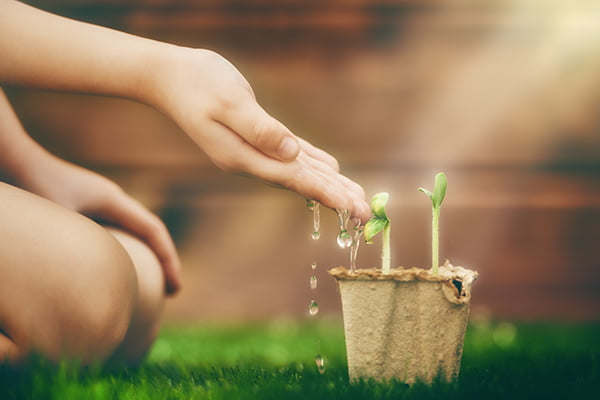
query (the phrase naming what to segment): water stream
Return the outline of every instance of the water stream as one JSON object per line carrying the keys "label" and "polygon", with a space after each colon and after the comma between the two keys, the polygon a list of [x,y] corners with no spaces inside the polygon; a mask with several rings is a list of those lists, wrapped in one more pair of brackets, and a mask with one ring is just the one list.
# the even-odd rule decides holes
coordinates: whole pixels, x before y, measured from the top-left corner
{"label": "water stream", "polygon": [[[348,232],[348,225],[350,217],[350,210],[339,210],[338,208],[337,212],[339,219],[339,224],[340,230],[337,236],[337,243],[340,248],[350,248],[350,268],[353,273],[356,269],[356,261],[360,240],[363,234],[363,227],[359,221],[354,224],[352,235]],[[319,307],[315,293],[318,286],[318,278],[316,273],[317,265],[317,261],[310,264],[311,270],[311,274],[309,278],[309,285],[313,295],[308,307],[308,315],[312,318],[316,317],[319,312]],[[314,200],[307,200],[307,208],[313,215],[313,231],[311,236],[314,241],[320,239],[320,204]],[[318,372],[322,374],[325,372],[325,361],[321,353],[320,340],[319,343],[319,351],[314,357]]]}

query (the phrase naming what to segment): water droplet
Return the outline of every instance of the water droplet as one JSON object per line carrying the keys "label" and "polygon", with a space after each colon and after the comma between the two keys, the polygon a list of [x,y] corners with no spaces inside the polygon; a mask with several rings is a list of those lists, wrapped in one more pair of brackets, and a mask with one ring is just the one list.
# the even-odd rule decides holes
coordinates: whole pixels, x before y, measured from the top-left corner
{"label": "water droplet", "polygon": [[340,248],[347,248],[351,246],[352,244],[352,239],[347,230],[342,230],[339,234],[337,238],[337,243]]}
{"label": "water droplet", "polygon": [[313,232],[311,236],[313,240],[318,240],[320,237],[320,204],[313,200],[308,200],[307,205],[308,209],[313,213]]}
{"label": "water droplet", "polygon": [[350,236],[347,231],[347,226],[350,215],[349,210],[342,210],[336,209],[339,219],[340,228],[340,232],[337,238],[337,242],[339,247],[343,248],[347,248],[351,246],[352,242],[352,238]]}
{"label": "water droplet", "polygon": [[310,278],[310,285],[311,289],[315,290],[317,287],[318,282],[317,280],[317,276],[313,275]]}
{"label": "water droplet", "polygon": [[319,354],[318,353],[315,357],[315,362],[319,373],[322,374],[325,372],[324,360],[322,356]]}
{"label": "water droplet", "polygon": [[312,262],[311,265],[311,269],[314,270],[317,268],[317,264],[316,262]]}
{"label": "water droplet", "polygon": [[316,301],[314,300],[312,300],[309,306],[309,315],[311,316],[315,316],[319,311],[319,307]]}
{"label": "water droplet", "polygon": [[360,220],[355,224],[354,231],[354,238],[353,236],[350,252],[350,266],[351,272],[356,272],[356,266],[357,254],[360,242],[360,239],[364,232],[361,224]]}

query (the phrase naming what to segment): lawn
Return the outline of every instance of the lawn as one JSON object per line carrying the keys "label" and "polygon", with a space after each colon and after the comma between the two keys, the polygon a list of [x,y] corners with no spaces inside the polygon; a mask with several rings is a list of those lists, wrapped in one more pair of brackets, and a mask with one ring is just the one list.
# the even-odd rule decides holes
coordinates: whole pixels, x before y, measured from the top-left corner
{"label": "lawn", "polygon": [[[285,320],[277,320],[263,324],[239,325],[169,326],[165,327],[146,363],[139,368],[111,371],[92,369],[81,370],[66,364],[52,369],[39,359],[32,368],[18,373],[0,365],[0,399],[268,399],[486,399],[600,399],[600,323],[574,324],[539,323],[517,323],[477,321],[470,325],[466,338],[460,380],[453,384],[416,385],[408,386],[400,382],[379,383],[371,381],[349,383],[346,372],[342,322],[322,321],[318,324]],[[322,353],[326,363],[324,375],[318,372],[313,359],[316,353]]]}

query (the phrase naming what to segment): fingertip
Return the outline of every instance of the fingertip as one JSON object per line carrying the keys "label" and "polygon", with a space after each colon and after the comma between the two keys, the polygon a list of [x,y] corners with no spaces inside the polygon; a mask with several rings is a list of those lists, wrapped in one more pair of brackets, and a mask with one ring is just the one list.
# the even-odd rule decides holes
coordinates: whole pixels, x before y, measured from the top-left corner
{"label": "fingertip", "polygon": [[371,210],[369,206],[366,202],[366,201],[355,200],[353,203],[353,215],[361,221],[363,225],[371,218]]}
{"label": "fingertip", "polygon": [[171,282],[167,281],[165,284],[165,289],[167,296],[171,297],[177,294],[181,289],[181,282],[179,281],[173,282],[172,280]]}
{"label": "fingertip", "polygon": [[181,271],[181,264],[177,254],[174,254],[174,258],[169,261],[167,265],[164,264],[165,278],[165,292],[168,296],[172,296],[179,292],[182,286]]}

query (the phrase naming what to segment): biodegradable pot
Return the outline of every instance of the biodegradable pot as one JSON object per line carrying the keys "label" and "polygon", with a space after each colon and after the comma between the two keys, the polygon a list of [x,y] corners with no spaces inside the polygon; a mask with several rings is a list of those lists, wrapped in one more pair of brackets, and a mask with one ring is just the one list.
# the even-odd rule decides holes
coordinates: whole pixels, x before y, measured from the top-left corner
{"label": "biodegradable pot", "polygon": [[434,276],[427,270],[416,268],[399,268],[386,275],[375,269],[360,269],[352,273],[342,266],[329,271],[338,281],[341,295],[345,333],[349,374],[350,380],[373,378],[377,380],[397,379],[406,383],[413,383],[417,380],[430,383],[439,375],[444,380],[450,382],[458,377],[464,337],[468,319],[472,283],[478,273],[461,267],[455,267],[447,262],[439,270],[439,276]]}

